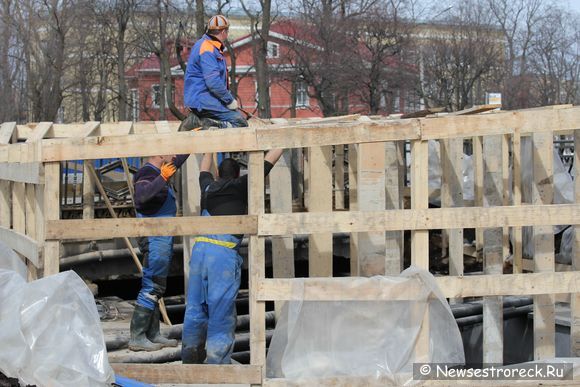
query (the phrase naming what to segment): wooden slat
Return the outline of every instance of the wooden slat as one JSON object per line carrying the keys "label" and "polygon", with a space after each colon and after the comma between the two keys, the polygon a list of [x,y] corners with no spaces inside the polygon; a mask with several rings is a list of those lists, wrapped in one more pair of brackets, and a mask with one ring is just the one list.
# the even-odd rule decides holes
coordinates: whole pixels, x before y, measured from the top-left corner
{"label": "wooden slat", "polygon": [[[428,209],[428,141],[413,141],[411,145],[411,207],[415,210]],[[411,237],[411,263],[422,269],[429,270],[429,236],[427,230],[412,230]]]}
{"label": "wooden slat", "polygon": [[132,237],[156,235],[161,236],[195,235],[202,234],[257,234],[257,216],[214,216],[210,217],[191,216],[189,217],[163,218],[128,218],[81,220],[69,220],[47,221],[46,238],[62,240],[71,239],[104,239],[123,236]]}
{"label": "wooden slat", "polygon": [[32,262],[36,267],[40,267],[39,256],[39,244],[33,239],[27,236],[23,233],[0,226],[0,240],[16,252],[24,256]]}
{"label": "wooden slat", "polygon": [[[323,212],[332,212],[332,150],[330,146],[324,147],[314,147],[309,149],[309,158],[310,176],[308,210],[310,212],[322,211]],[[332,277],[332,266],[333,259],[332,252],[333,242],[331,233],[317,233],[309,235],[308,251],[309,277]]]}
{"label": "wooden slat", "polygon": [[[4,180],[0,176],[0,226],[10,228],[12,223],[11,205],[12,183]],[[4,123],[0,126],[0,150],[3,145],[9,144],[13,138],[16,127],[16,122]]]}
{"label": "wooden slat", "polygon": [[85,138],[83,137],[98,136],[100,135],[100,122],[92,121],[90,121],[85,123],[84,124],[81,128],[78,133],[73,133],[73,136],[78,137]]}
{"label": "wooden slat", "polygon": [[[250,361],[252,365],[265,366],[266,357],[265,310],[265,303],[261,302],[257,299],[256,286],[261,279],[265,278],[265,241],[263,237],[252,235],[249,242],[249,289],[250,293],[249,298],[250,320]],[[248,214],[253,215],[258,215],[263,214],[265,210],[264,187],[264,157],[263,152],[250,152],[248,170],[249,170],[248,185]]]}
{"label": "wooden slat", "polygon": [[[358,211],[358,207],[357,176],[358,168],[357,164],[358,160],[358,144],[352,144],[348,146],[349,152],[348,172],[349,174],[349,211]],[[358,253],[358,233],[351,232],[349,242],[350,270],[350,276],[359,276]]]}
{"label": "wooden slat", "polygon": [[[570,338],[571,349],[570,350],[570,355],[576,357],[580,356],[580,293],[572,293],[570,303],[571,315]],[[580,178],[577,177],[580,176],[580,130],[576,130],[574,133],[574,160],[573,165],[576,178],[574,180],[574,187],[575,203],[580,204]],[[580,272],[580,227],[575,225],[574,235],[572,263],[572,269]]]}
{"label": "wooden slat", "polygon": [[[521,161],[521,137],[519,128],[515,128],[513,136],[512,152],[513,156],[513,206],[520,206],[522,202]],[[513,227],[513,238],[514,242],[513,251],[513,274],[522,273],[522,263],[523,253],[522,246],[522,227]]]}
{"label": "wooden slat", "polygon": [[[563,294],[580,292],[580,272],[571,271],[567,272],[516,274],[481,275],[465,276],[448,276],[434,277],[444,297],[449,298],[457,298],[512,295],[517,296],[549,294]],[[356,292],[352,291],[355,279],[345,277],[343,278],[312,278],[290,279],[264,279],[258,282],[258,300],[265,301],[288,300],[374,300],[383,299],[387,301],[394,300],[413,300],[419,296],[419,288],[399,293],[392,292],[387,289],[377,291],[374,284],[364,287],[357,283]],[[296,292],[293,288],[294,281],[304,281],[304,293]]]}
{"label": "wooden slat", "polygon": [[[537,205],[544,204],[551,204],[553,200],[553,133],[534,133],[533,138],[533,170],[532,203]],[[534,297],[534,360],[540,360],[555,357],[555,308],[553,296],[549,295],[539,295]],[[553,272],[555,263],[554,250],[554,240],[553,227],[544,225],[534,227],[533,234],[535,272]]]}
{"label": "wooden slat", "polygon": [[262,374],[259,366],[237,364],[233,365],[164,364],[141,364],[119,363],[112,363],[111,365],[116,374],[126,377],[134,379],[141,382],[153,384],[231,384],[261,384]]}
{"label": "wooden slat", "polygon": [[345,155],[344,151],[345,147],[344,145],[336,145],[335,148],[335,154],[334,161],[335,165],[334,178],[334,201],[336,210],[340,210],[345,209],[345,168],[344,159]]}
{"label": "wooden slat", "polygon": [[[58,220],[60,217],[60,162],[52,162],[45,164],[45,180],[43,197],[44,221]],[[43,243],[43,250],[44,270],[43,277],[59,273],[60,269],[60,241],[47,241],[44,239],[40,239]]]}
{"label": "wooden slat", "polygon": [[483,208],[476,207],[400,210],[393,210],[378,212],[367,212],[309,213],[277,214],[266,214],[258,218],[259,234],[264,235],[306,234],[320,232],[363,232],[382,231],[443,229],[508,226],[521,226],[575,224],[579,223],[580,205],[574,204],[565,205],[545,205],[539,206],[525,205],[518,207],[505,207]]}
{"label": "wooden slat", "polygon": [[45,138],[54,137],[54,130],[52,122],[40,122],[32,131],[30,135],[27,138],[26,142],[29,143],[37,142]]}
{"label": "wooden slat", "polygon": [[[357,180],[358,209],[362,211],[381,211],[385,209],[385,148],[383,143],[372,143],[368,144],[360,144],[359,147],[357,167],[358,165]],[[376,275],[386,275],[386,242],[384,230],[376,232],[366,232],[358,234],[358,254],[359,275],[366,277]]]}
{"label": "wooden slat", "polygon": [[[489,207],[497,207],[503,205],[503,176],[502,161],[503,147],[502,136],[489,136],[483,138],[483,153],[486,157],[483,170],[484,206]],[[501,297],[495,296],[493,297],[485,297],[483,301],[483,362],[488,363],[496,363],[503,364],[503,306]],[[503,229],[498,227],[484,229],[484,245],[483,249],[485,274],[501,275],[503,270],[503,250],[502,245]]]}
{"label": "wooden slat", "polygon": [[[26,184],[25,189],[26,193],[25,206],[25,232],[28,237],[34,240],[37,240],[37,231],[36,208],[36,187],[39,187],[32,184]],[[38,259],[35,265],[29,258],[27,263],[28,271],[28,282],[38,279],[37,265],[39,265]]]}
{"label": "wooden slat", "polygon": [[9,144],[15,135],[16,123],[17,122],[5,122],[7,123],[2,123],[0,126],[0,144]]}
{"label": "wooden slat", "polygon": [[155,126],[157,133],[162,134],[172,133],[173,132],[173,128],[169,125],[169,122],[165,120],[166,121],[155,121]]}
{"label": "wooden slat", "polygon": [[[401,170],[407,168],[402,166],[405,164],[401,158],[404,144],[404,142],[388,142],[384,144],[385,160],[385,202],[387,210],[394,209],[401,209],[403,205],[402,199],[403,197],[403,190],[405,183],[401,178]],[[385,275],[397,275],[403,270],[403,231],[391,231],[385,233]]]}
{"label": "wooden slat", "polygon": [[35,162],[31,163],[0,163],[0,180],[10,181],[23,183],[40,184],[44,184],[43,168],[41,163]]}

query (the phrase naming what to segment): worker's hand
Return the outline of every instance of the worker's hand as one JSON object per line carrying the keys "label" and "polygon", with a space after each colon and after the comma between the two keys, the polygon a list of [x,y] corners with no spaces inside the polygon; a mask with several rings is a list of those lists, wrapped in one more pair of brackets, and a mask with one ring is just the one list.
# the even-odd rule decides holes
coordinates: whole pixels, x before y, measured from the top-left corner
{"label": "worker's hand", "polygon": [[226,106],[229,110],[237,110],[239,107],[237,100],[234,99],[231,103]]}
{"label": "worker's hand", "polygon": [[173,163],[164,163],[161,167],[160,169],[162,178],[166,181],[167,181],[175,174],[176,170],[177,169]]}

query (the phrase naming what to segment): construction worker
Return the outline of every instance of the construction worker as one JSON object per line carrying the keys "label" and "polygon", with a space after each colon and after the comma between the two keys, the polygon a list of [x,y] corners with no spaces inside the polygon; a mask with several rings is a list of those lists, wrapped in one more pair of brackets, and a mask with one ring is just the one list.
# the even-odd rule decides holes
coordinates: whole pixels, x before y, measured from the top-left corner
{"label": "construction worker", "polygon": [[[136,351],[153,351],[169,346],[176,346],[178,341],[168,339],[160,335],[160,321],[159,300],[165,292],[168,272],[173,252],[173,236],[151,236],[140,238],[139,245],[144,258],[143,265],[142,286],[138,296],[130,327],[130,334],[129,349]],[[176,217],[176,203],[174,191],[169,182],[170,178],[185,161],[189,155],[164,155],[149,157],[147,163],[137,171],[134,177],[135,205],[138,218],[155,217]]]}
{"label": "construction worker", "polygon": [[[235,337],[236,317],[235,301],[240,285],[242,258],[238,252],[243,235],[206,235],[196,237],[191,255],[186,310],[184,319],[182,339],[182,360],[184,364],[203,363],[205,358],[208,364],[230,364]],[[201,162],[199,179],[202,195],[201,204],[202,216],[235,215],[247,214],[248,194],[248,176],[239,176],[240,168],[238,163],[229,157],[219,164],[217,181],[211,173],[212,154],[205,154]],[[265,155],[264,174],[268,174],[282,154],[282,150],[271,150]]]}
{"label": "construction worker", "polygon": [[216,15],[209,19],[205,35],[195,43],[190,53],[184,78],[184,104],[190,109],[190,114],[182,123],[180,130],[189,130],[203,126],[203,119],[215,120],[208,125],[222,128],[231,127],[246,127],[248,123],[238,110],[238,103],[229,90],[228,76],[226,59],[223,53],[224,43],[227,39],[230,25],[228,19],[222,15]]}

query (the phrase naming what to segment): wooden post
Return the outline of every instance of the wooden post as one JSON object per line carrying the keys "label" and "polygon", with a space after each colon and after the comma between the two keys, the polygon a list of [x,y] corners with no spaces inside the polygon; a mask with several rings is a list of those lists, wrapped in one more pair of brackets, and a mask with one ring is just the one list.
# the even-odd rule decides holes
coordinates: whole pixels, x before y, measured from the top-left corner
{"label": "wooden post", "polygon": [[[45,164],[44,206],[44,214],[45,220],[60,220],[60,162],[50,162]],[[60,241],[55,240],[44,241],[43,255],[44,263],[44,277],[59,273],[60,245]]]}
{"label": "wooden post", "polygon": [[83,191],[83,219],[94,219],[94,191],[95,183],[89,169],[93,166],[93,160],[84,160],[83,165],[83,183],[82,187]]}
{"label": "wooden post", "polygon": [[[358,205],[357,176],[358,168],[357,164],[358,158],[358,144],[352,144],[348,146],[349,152],[348,170],[349,176],[349,211],[358,211]],[[359,276],[358,251],[358,233],[350,233],[349,251],[350,259],[350,270],[351,276]]]}
{"label": "wooden post", "polygon": [[[454,138],[440,141],[441,151],[442,181],[441,192],[441,207],[463,207],[463,174],[462,170],[463,160],[463,138]],[[454,276],[463,275],[464,270],[463,259],[463,229],[450,229],[445,232],[448,241],[449,275]]]}
{"label": "wooden post", "polygon": [[[503,364],[503,312],[502,297],[485,297],[483,301],[483,363],[498,363]],[[485,154],[484,171],[484,207],[501,206],[503,201],[502,136],[488,136],[483,139],[483,154]],[[503,253],[502,244],[503,232],[502,228],[489,228],[484,230],[484,274],[503,274]]]}
{"label": "wooden post", "polygon": [[345,209],[345,178],[344,160],[345,152],[344,154],[345,145],[335,145],[335,153],[334,162],[335,166],[334,177],[334,201],[336,210],[340,210]]}
{"label": "wooden post", "polygon": [[[391,209],[395,210],[402,209],[402,194],[404,186],[404,182],[401,178],[401,165],[403,165],[400,158],[400,143],[394,142],[388,142],[384,144],[385,162],[385,207],[387,210]],[[398,275],[402,271],[403,265],[403,231],[387,231],[385,237],[386,237],[385,252],[385,275]]]}
{"label": "wooden post", "polygon": [[[417,140],[413,140],[411,144],[411,205],[412,209],[428,209],[428,155],[429,149],[427,141]],[[411,263],[421,269],[429,271],[429,230],[416,230],[411,232]],[[430,314],[428,308],[429,303],[426,301],[427,305],[418,338],[415,344],[415,357],[414,362],[430,362]]]}
{"label": "wooden post", "polygon": [[[570,339],[571,346],[570,353],[571,358],[580,356],[580,293],[571,293],[571,316]],[[580,130],[574,130],[574,164],[575,174],[574,185],[575,203],[580,204]],[[580,226],[575,226],[572,265],[574,271],[580,271]]]}
{"label": "wooden post", "polygon": [[[272,213],[292,213],[292,200],[291,183],[290,154],[289,150],[285,152],[272,170],[269,175],[270,195],[270,207]],[[272,254],[273,278],[294,278],[295,274],[294,263],[294,250],[293,235],[287,235],[283,236],[274,236],[271,238],[272,244]],[[276,301],[275,306],[277,315],[279,315],[283,303]]]}
{"label": "wooden post", "polygon": [[[359,145],[358,159],[357,163],[358,169],[357,179],[358,201],[358,211],[383,211],[385,208],[385,147],[384,143],[367,143]],[[358,234],[358,257],[359,275],[363,276],[384,275],[386,268],[386,259],[385,255],[386,249],[385,236],[385,232],[365,232]]]}
{"label": "wooden post", "polygon": [[[553,200],[553,134],[549,132],[533,133],[533,173],[532,204],[536,205],[543,204],[552,204]],[[534,296],[534,360],[543,360],[555,357],[555,316],[554,295],[547,294]],[[555,267],[553,226],[534,226],[533,231],[534,261],[534,272],[538,273],[547,272],[554,272]]]}
{"label": "wooden post", "polygon": [[[0,180],[0,226],[7,228],[10,228],[12,223],[11,214],[11,200],[12,190],[10,181]],[[14,137],[16,126],[16,122],[4,123],[0,126],[0,145],[9,144]]]}
{"label": "wooden post", "polygon": [[[256,235],[250,235],[249,250],[248,256],[249,260],[250,324],[250,360],[252,365],[265,366],[266,347],[265,326],[265,303],[257,300],[257,289],[258,281],[265,278],[265,239]],[[248,202],[248,213],[251,215],[259,215],[264,213],[264,155],[262,151],[258,151],[249,153]]]}
{"label": "wooden post", "polygon": [[[202,155],[192,154],[181,168],[182,184],[182,210],[184,216],[200,216],[200,207],[201,193],[199,183],[199,166],[201,161]],[[184,292],[187,301],[187,295],[189,280],[189,264],[194,236],[183,236],[183,259],[184,281]]]}
{"label": "wooden post", "polygon": [[[325,146],[323,147],[314,147],[310,148],[309,157],[309,167],[310,173],[308,209],[309,212],[332,212],[332,146]],[[331,233],[320,233],[309,235],[309,277],[332,277],[332,264],[333,260],[332,251],[332,244],[333,242]]]}
{"label": "wooden post", "polygon": [[[521,140],[520,127],[514,128],[512,149],[513,155],[513,206],[520,206],[522,202],[521,166]],[[522,245],[522,227],[513,227],[513,234],[514,243],[513,250],[513,273],[518,274],[523,272],[522,268],[523,264],[522,260],[523,256]]]}
{"label": "wooden post", "polygon": [[[473,152],[474,180],[474,206],[479,207],[483,207],[483,182],[484,178],[483,171],[483,141],[481,136],[476,136],[472,138]],[[476,257],[481,260],[483,256],[483,246],[484,240],[483,229],[475,229],[476,237]]]}
{"label": "wooden post", "polygon": [[[38,233],[36,215],[36,185],[32,184],[26,184],[25,191],[26,189],[25,214],[26,229],[25,231],[28,236],[33,239],[37,241]],[[27,262],[27,278],[29,282],[38,279],[38,269],[29,259]]]}

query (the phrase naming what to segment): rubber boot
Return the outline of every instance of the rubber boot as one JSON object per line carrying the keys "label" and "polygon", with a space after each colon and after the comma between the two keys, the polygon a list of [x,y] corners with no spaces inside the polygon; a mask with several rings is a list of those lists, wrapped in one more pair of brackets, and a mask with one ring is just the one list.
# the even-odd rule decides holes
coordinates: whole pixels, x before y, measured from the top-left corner
{"label": "rubber boot", "polygon": [[182,364],[202,364],[206,358],[205,343],[204,344],[196,347],[192,347],[182,346]]}
{"label": "rubber boot", "polygon": [[147,337],[147,334],[154,311],[143,307],[139,305],[136,305],[131,322],[130,329],[130,334],[129,349],[133,351],[156,351],[162,348],[160,344],[151,342]]}
{"label": "rubber boot", "polygon": [[159,305],[157,305],[154,310],[150,321],[149,328],[147,331],[147,337],[151,342],[159,344],[163,347],[176,347],[178,343],[176,339],[170,339],[166,338],[160,334],[160,314]]}

